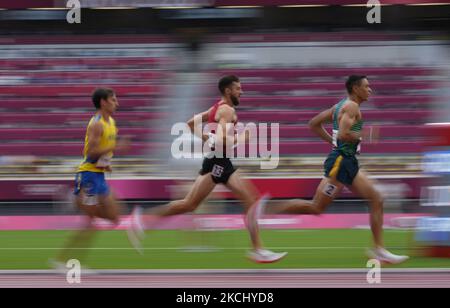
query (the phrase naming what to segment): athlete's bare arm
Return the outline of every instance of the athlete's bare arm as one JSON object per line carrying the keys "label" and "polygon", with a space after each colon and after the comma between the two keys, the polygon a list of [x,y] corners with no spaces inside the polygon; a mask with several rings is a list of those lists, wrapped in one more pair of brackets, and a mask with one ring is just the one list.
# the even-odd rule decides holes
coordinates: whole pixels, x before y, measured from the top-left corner
{"label": "athlete's bare arm", "polygon": [[351,131],[351,127],[358,121],[359,113],[359,105],[353,102],[349,102],[343,106],[340,116],[339,121],[339,130],[338,139],[345,142],[354,143],[358,143],[361,138],[361,132],[355,132]]}
{"label": "athlete's bare arm", "polygon": [[310,120],[308,124],[309,124],[310,129],[322,139],[328,143],[332,144],[332,136],[327,132],[323,126],[324,123],[328,123],[332,122],[332,118],[335,107],[333,105],[333,107],[321,112]]}
{"label": "athlete's bare arm", "polygon": [[116,148],[113,146],[111,146],[104,149],[99,149],[100,140],[103,132],[103,128],[100,122],[97,122],[91,125],[90,125],[87,131],[88,139],[88,150],[87,155],[92,158],[97,158],[110,152],[114,150]]}
{"label": "athlete's bare arm", "polygon": [[98,158],[108,153],[115,151],[127,151],[130,145],[130,141],[128,137],[125,137],[118,141],[114,146],[110,146],[103,149],[99,149],[100,140],[103,133],[103,128],[101,123],[97,122],[91,125],[90,125],[87,131],[88,139],[88,150],[87,155],[92,158]]}
{"label": "athlete's bare arm", "polygon": [[227,105],[221,105],[218,110],[216,116],[218,119],[218,123],[217,136],[217,140],[222,142],[227,145],[231,145],[235,144],[237,140],[234,137],[234,129],[233,120],[235,116],[235,109]]}
{"label": "athlete's bare arm", "polygon": [[204,130],[200,129],[200,131],[195,130],[195,123],[203,123],[207,122],[211,108],[199,114],[194,115],[187,123],[192,133],[203,140],[203,142],[206,142],[209,138],[208,134],[203,134],[202,131]]}

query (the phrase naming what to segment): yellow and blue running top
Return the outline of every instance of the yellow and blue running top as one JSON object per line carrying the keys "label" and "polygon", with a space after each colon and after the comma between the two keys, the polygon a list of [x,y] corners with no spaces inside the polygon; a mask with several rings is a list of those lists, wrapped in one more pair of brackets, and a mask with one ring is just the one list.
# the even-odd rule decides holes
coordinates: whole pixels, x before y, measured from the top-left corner
{"label": "yellow and blue running top", "polygon": [[[97,114],[91,118],[87,127],[87,132],[89,129],[89,127],[95,123],[100,122],[103,128],[103,132],[100,138],[99,146],[100,150],[115,146],[116,142],[117,130],[114,119],[110,116],[108,122],[99,114]],[[86,132],[84,150],[83,152],[84,158],[82,162],[79,166],[77,172],[82,172],[86,171],[93,172],[104,172],[104,168],[110,165],[110,162],[113,155],[112,151],[106,154],[101,157],[93,158],[88,156],[87,154],[89,150],[89,137]]]}

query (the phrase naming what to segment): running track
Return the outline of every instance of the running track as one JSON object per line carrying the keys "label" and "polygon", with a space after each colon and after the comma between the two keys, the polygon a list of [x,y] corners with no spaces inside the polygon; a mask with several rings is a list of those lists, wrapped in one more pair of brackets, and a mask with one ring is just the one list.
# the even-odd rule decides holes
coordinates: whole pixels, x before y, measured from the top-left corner
{"label": "running track", "polygon": [[361,269],[338,269],[292,270],[284,270],[101,270],[96,272],[81,274],[81,284],[69,284],[66,279],[66,274],[48,270],[11,271],[7,270],[0,271],[0,287],[14,287],[31,288],[35,287],[68,288],[91,287],[113,287],[182,288],[291,288],[314,287],[358,287],[362,288],[401,287],[419,288],[430,287],[445,287],[450,288],[450,269],[381,269],[381,284],[368,284],[366,278],[367,270]]}

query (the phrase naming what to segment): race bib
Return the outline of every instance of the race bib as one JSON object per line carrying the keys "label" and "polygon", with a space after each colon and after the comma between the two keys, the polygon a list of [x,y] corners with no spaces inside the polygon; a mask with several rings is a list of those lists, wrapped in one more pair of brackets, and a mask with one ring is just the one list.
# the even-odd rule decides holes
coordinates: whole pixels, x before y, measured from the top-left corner
{"label": "race bib", "polygon": [[333,185],[334,184],[327,183],[324,187],[322,192],[329,197],[333,197],[337,190],[337,186]]}

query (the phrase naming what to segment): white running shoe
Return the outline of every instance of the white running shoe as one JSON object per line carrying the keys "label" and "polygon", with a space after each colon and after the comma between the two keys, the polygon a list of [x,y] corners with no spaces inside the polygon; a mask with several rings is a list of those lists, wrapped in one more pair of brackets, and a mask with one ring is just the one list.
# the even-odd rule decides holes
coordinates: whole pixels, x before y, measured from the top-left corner
{"label": "white running shoe", "polygon": [[398,264],[404,262],[409,259],[409,257],[404,255],[396,255],[383,248],[373,248],[375,249],[371,249],[367,250],[367,256],[370,258],[375,259],[381,262],[393,264]]}
{"label": "white running shoe", "polygon": [[280,260],[287,255],[287,252],[277,253],[273,252],[269,250],[261,249],[257,250],[253,250],[248,253],[248,258],[253,261],[257,263],[271,263],[276,262]]}
{"label": "white running shoe", "polygon": [[141,218],[142,209],[139,207],[135,207],[131,215],[131,218],[130,223],[127,230],[127,233],[129,241],[134,248],[141,254],[143,254],[143,251],[141,243],[142,240],[145,236]]}

